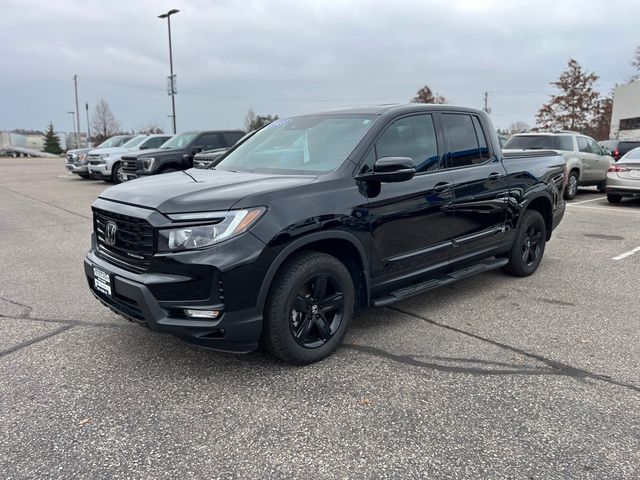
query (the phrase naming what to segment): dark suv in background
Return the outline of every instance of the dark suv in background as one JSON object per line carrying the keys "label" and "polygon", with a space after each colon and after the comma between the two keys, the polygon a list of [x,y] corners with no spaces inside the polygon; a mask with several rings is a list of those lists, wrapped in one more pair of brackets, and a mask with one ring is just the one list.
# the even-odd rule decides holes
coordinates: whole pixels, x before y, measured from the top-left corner
{"label": "dark suv in background", "polygon": [[179,134],[169,140],[158,149],[150,150],[140,153],[123,155],[120,176],[122,181],[129,180],[143,176],[172,172],[192,168],[194,156],[198,153],[207,150],[222,148],[228,148],[234,145],[246,133],[240,130],[225,130],[221,131],[192,131]]}
{"label": "dark suv in background", "polygon": [[611,140],[597,142],[599,145],[610,152],[611,156],[613,157],[616,162],[623,156],[630,151],[635,148],[640,147],[640,141]]}

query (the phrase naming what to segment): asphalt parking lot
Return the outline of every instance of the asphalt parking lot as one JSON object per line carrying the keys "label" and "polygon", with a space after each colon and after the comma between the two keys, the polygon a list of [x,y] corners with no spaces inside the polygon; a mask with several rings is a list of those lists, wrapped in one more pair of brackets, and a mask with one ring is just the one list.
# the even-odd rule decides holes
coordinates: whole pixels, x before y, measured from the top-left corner
{"label": "asphalt parking lot", "polygon": [[259,353],[239,356],[193,349],[177,339],[152,333],[116,316],[90,296],[81,262],[90,242],[92,201],[108,185],[66,174],[62,159],[0,159],[0,478],[34,478],[514,478],[640,478],[640,252],[629,254],[640,245],[640,200],[611,205],[594,190],[585,190],[572,201],[536,275],[519,280],[494,271],[387,308],[369,310],[355,318],[341,350],[325,361],[303,368],[288,367]]}

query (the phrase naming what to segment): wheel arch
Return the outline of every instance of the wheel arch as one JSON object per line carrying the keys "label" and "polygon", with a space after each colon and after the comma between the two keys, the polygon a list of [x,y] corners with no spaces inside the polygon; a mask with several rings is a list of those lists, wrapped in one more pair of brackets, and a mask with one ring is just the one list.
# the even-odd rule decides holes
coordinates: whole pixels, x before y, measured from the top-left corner
{"label": "wheel arch", "polygon": [[531,210],[538,211],[542,216],[545,222],[546,230],[546,240],[548,241],[551,237],[553,225],[553,213],[552,202],[548,195],[542,193],[530,199],[523,207],[518,220],[518,224],[522,219],[524,211]]}
{"label": "wheel arch", "polygon": [[364,248],[360,241],[353,235],[347,232],[338,231],[318,232],[307,235],[288,244],[276,257],[269,268],[263,280],[258,296],[258,307],[264,311],[272,283],[278,273],[287,260],[297,253],[306,250],[323,252],[336,257],[346,266],[350,273],[354,282],[354,288],[356,292],[356,308],[364,308],[369,305],[370,293],[370,285],[368,259]]}

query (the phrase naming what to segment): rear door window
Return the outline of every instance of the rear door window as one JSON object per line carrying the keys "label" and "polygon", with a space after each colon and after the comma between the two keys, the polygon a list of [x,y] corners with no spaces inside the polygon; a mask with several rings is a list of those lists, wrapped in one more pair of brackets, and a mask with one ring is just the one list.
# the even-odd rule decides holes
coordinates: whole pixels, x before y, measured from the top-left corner
{"label": "rear door window", "polygon": [[442,114],[443,128],[449,144],[448,161],[448,166],[454,168],[484,163],[486,161],[481,152],[481,148],[472,117],[471,115],[463,114],[447,114]]}
{"label": "rear door window", "polygon": [[595,141],[591,139],[587,139],[588,142],[592,153],[598,155],[602,155],[602,151],[600,147]]}

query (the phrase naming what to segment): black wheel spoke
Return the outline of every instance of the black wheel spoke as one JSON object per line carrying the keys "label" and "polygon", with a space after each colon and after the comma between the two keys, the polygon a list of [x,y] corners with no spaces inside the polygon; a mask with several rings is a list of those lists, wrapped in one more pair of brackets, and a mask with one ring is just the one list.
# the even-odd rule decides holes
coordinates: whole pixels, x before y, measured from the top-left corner
{"label": "black wheel spoke", "polygon": [[308,336],[312,326],[313,326],[313,319],[311,315],[305,315],[299,327],[296,331],[296,336],[301,340],[305,340]]}
{"label": "black wheel spoke", "polygon": [[342,293],[338,292],[322,300],[321,301],[321,306],[320,310],[325,313],[330,312],[337,309],[342,308],[343,302],[344,301]]}
{"label": "black wheel spoke", "polygon": [[327,275],[320,275],[315,278],[315,280],[312,297],[317,300],[324,298],[326,294],[327,283],[327,279],[328,279]]}
{"label": "black wheel spoke", "polygon": [[528,260],[530,253],[530,248],[529,248],[525,246],[523,250],[522,258],[523,262],[528,263],[529,263],[529,260]]}
{"label": "black wheel spoke", "polygon": [[537,245],[541,242],[542,238],[542,234],[539,232],[535,232],[533,236],[531,238],[531,244],[533,245]]}
{"label": "black wheel spoke", "polygon": [[297,295],[294,300],[293,306],[295,310],[301,313],[306,313],[308,310],[308,305],[307,300],[306,298],[301,296],[302,295]]}
{"label": "black wheel spoke", "polygon": [[328,340],[332,335],[330,326],[326,318],[327,317],[323,315],[319,315],[315,317],[315,323],[318,328],[320,335],[323,340]]}

